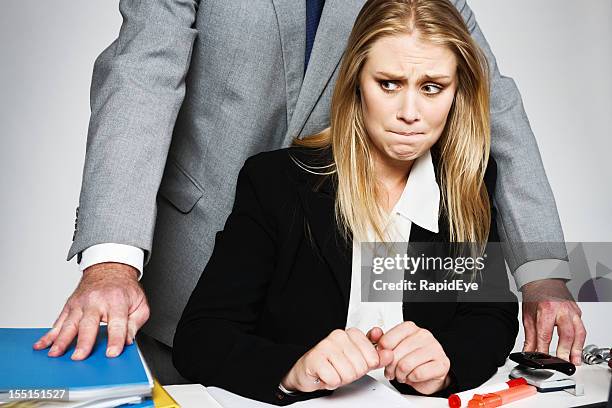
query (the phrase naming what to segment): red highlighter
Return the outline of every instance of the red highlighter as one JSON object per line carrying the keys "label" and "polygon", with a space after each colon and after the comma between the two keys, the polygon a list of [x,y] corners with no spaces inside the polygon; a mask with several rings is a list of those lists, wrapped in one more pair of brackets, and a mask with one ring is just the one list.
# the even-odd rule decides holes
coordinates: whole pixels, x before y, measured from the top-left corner
{"label": "red highlighter", "polygon": [[467,407],[467,405],[474,395],[479,394],[484,394],[493,393],[520,385],[526,385],[527,381],[523,378],[518,378],[514,379],[511,379],[503,383],[499,383],[485,386],[478,387],[478,388],[450,395],[448,399],[448,404],[450,408],[454,408]]}
{"label": "red highlighter", "polygon": [[470,408],[489,408],[498,407],[514,401],[522,399],[537,393],[536,387],[529,385],[518,385],[504,390],[486,394],[477,394],[469,401],[468,406]]}

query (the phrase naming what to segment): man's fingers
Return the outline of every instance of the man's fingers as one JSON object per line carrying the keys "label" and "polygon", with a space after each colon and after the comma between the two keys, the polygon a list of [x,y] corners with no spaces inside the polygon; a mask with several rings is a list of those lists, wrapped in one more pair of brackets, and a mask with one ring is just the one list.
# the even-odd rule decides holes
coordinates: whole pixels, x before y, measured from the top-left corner
{"label": "man's fingers", "polygon": [[535,310],[529,303],[525,302],[522,305],[523,318],[522,316],[523,323],[525,339],[522,352],[532,352],[536,350],[537,344],[537,334],[535,322],[535,315],[534,317]]}
{"label": "man's fingers", "polygon": [[72,309],[62,324],[60,331],[53,345],[49,351],[47,356],[56,357],[63,355],[68,346],[69,346],[78,333],[78,326],[83,313],[81,309]]}
{"label": "man's fingers", "polygon": [[58,318],[54,323],[51,329],[44,335],[33,345],[34,349],[39,350],[45,349],[51,345],[55,340],[59,334],[62,325],[68,315],[68,307],[64,305],[64,307]]}
{"label": "man's fingers", "polygon": [[[78,286],[70,297],[52,328],[33,345],[34,349],[40,350],[53,345],[49,351],[49,356],[55,357],[63,354],[78,333],[77,348],[72,356],[75,360],[85,358],[90,353],[101,319],[109,323],[109,310],[116,305],[124,305],[126,311],[119,315],[119,320],[109,324],[109,347],[115,346],[110,354],[118,355],[122,349],[127,339],[127,314],[130,309],[128,305],[135,305],[133,321],[130,326],[132,330],[130,338],[131,342],[137,331],[146,321],[149,316],[149,308],[144,294],[136,279],[137,273],[134,268],[122,264],[102,263],[91,266],[85,270]],[[97,316],[92,312],[87,312],[85,320],[81,322],[86,309],[97,310]],[[121,338],[121,343],[118,342],[117,338]]]}
{"label": "man's fingers", "polygon": [[130,322],[130,320],[128,317],[127,330],[127,334],[125,340],[125,345],[132,345],[135,341],[135,334],[131,334],[133,333],[137,333],[137,330],[134,324]]}
{"label": "man's fingers", "polygon": [[128,334],[128,311],[127,306],[123,305],[119,306],[113,306],[109,312],[108,317],[107,329],[108,335],[108,343],[106,353],[106,357],[115,357],[121,354],[126,341],[126,337]]}
{"label": "man's fingers", "polygon": [[128,316],[127,327],[127,333],[126,344],[132,344],[134,340],[139,329],[145,324],[148,319],[150,314],[150,310],[146,299],[143,299],[140,305]]}
{"label": "man's fingers", "polygon": [[[43,335],[35,344],[34,342],[33,348],[37,350],[41,350],[49,347],[54,342],[58,335],[61,328],[61,324],[60,326],[54,327],[47,331],[45,335]],[[63,320],[61,323],[63,324]]]}
{"label": "man's fingers", "polygon": [[574,339],[574,325],[569,314],[563,310],[559,310],[558,312],[556,324],[557,324],[557,331],[559,338],[556,354],[559,358],[569,361],[570,353]]}
{"label": "man's fingers", "polygon": [[95,343],[95,342],[99,328],[100,320],[101,316],[99,311],[94,309],[87,309],[79,322],[77,342],[75,350],[71,357],[72,360],[81,360],[87,358],[91,351]]}
{"label": "man's fingers", "polygon": [[582,361],[582,349],[583,349],[586,337],[586,330],[584,326],[580,315],[575,314],[572,316],[572,320],[574,327],[574,337],[570,355],[571,362],[576,365],[581,365]]}
{"label": "man's fingers", "polygon": [[531,282],[523,286],[523,299],[537,300],[537,302],[523,302],[523,323],[525,331],[525,345],[522,351],[533,351],[534,338],[536,344],[535,349],[539,352],[548,353],[555,323],[559,337],[559,341],[557,349],[557,356],[570,361],[577,365],[581,365],[581,355],[586,335],[586,331],[581,318],[582,312],[562,280],[554,279],[546,279],[539,281]]}
{"label": "man's fingers", "polygon": [[541,302],[538,306],[536,314],[536,329],[537,333],[536,338],[537,343],[536,348],[538,352],[548,353],[556,319],[556,311],[554,307],[553,301],[547,301],[545,302]]}

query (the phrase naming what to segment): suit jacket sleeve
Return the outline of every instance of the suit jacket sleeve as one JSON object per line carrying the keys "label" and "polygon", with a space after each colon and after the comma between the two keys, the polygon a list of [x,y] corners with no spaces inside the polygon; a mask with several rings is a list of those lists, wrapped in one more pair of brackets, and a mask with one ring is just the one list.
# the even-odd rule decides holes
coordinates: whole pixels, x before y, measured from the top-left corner
{"label": "suit jacket sleeve", "polygon": [[156,212],[156,196],[163,172],[175,121],[185,93],[185,80],[197,31],[193,28],[198,4],[196,0],[121,0],[119,6],[123,21],[118,38],[95,60],[91,89],[91,114],[76,229],[68,259],[94,244],[107,242],[127,244],[144,249],[148,258],[151,248]]}
{"label": "suit jacket sleeve", "polygon": [[[504,244],[504,253],[510,269],[514,274],[518,267],[530,261],[544,259],[552,259],[567,260],[564,238],[553,194],[547,179],[536,141],[522,104],[521,96],[517,87],[512,79],[501,75],[494,56],[470,9],[465,0],[455,0],[455,5],[462,15],[473,37],[484,52],[489,63],[491,86],[491,128],[492,136],[491,151],[499,167],[499,176],[497,182],[496,203],[499,211],[497,220],[500,236]],[[541,279],[547,276],[533,276],[526,281]],[[534,245],[529,243],[539,242],[544,244]],[[558,276],[568,278],[572,276]]]}
{"label": "suit jacket sleeve", "polygon": [[278,405],[282,405],[326,394],[328,392],[301,393],[290,396],[279,393],[278,386],[284,376],[308,349],[304,345],[278,344],[256,334],[256,327],[274,271],[278,241],[274,224],[266,215],[274,210],[264,210],[255,178],[260,179],[262,184],[270,182],[259,177],[251,177],[254,172],[250,168],[250,158],[239,174],[234,205],[223,231],[218,233],[212,255],[180,319],[173,342],[173,363],[181,374],[188,379],[209,386],[217,386],[249,398]]}

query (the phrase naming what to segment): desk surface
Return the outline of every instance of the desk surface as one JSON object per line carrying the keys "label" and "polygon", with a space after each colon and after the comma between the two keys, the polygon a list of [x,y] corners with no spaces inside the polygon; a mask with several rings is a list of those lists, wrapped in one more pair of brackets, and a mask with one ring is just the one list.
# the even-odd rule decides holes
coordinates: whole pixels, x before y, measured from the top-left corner
{"label": "desk surface", "polygon": [[[534,396],[512,404],[512,406],[528,408],[557,407],[557,408],[588,404],[607,400],[612,376],[611,371],[605,363],[594,366],[585,365],[578,367],[573,377],[580,383],[584,384],[584,395],[577,397],[563,391],[540,393]],[[207,393],[206,388],[197,384],[192,385],[173,385],[164,387],[183,408],[193,408],[197,407],[210,408],[220,408],[219,404]],[[415,396],[403,396],[415,406],[422,407],[447,407],[447,399]],[[507,381],[510,370],[517,364],[508,360],[504,366],[499,368],[497,373],[485,384],[492,384]],[[381,373],[374,373],[373,377],[395,390]]]}

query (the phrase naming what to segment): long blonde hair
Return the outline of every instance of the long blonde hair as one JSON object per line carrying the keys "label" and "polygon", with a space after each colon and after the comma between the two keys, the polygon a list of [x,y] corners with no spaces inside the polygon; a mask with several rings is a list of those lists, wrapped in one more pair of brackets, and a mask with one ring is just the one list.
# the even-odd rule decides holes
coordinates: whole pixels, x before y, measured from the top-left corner
{"label": "long blonde hair", "polygon": [[439,155],[438,170],[442,197],[441,206],[448,219],[449,239],[453,242],[472,242],[484,245],[488,238],[491,215],[489,199],[483,180],[489,155],[490,141],[488,67],[483,53],[473,40],[460,14],[448,0],[371,0],[366,2],[357,18],[347,44],[332,98],[330,127],[317,134],[301,139],[294,140],[294,145],[313,148],[332,148],[333,160],[328,169],[319,174],[333,174],[337,181],[336,218],[346,238],[352,233],[354,239],[366,241],[367,231],[371,229],[380,240],[384,241],[385,214],[379,202],[379,190],[375,174],[371,146],[363,120],[361,102],[358,90],[359,75],[373,44],[381,38],[418,31],[423,40],[446,47],[454,53],[458,64],[457,71],[458,87],[442,134],[434,147]]}

